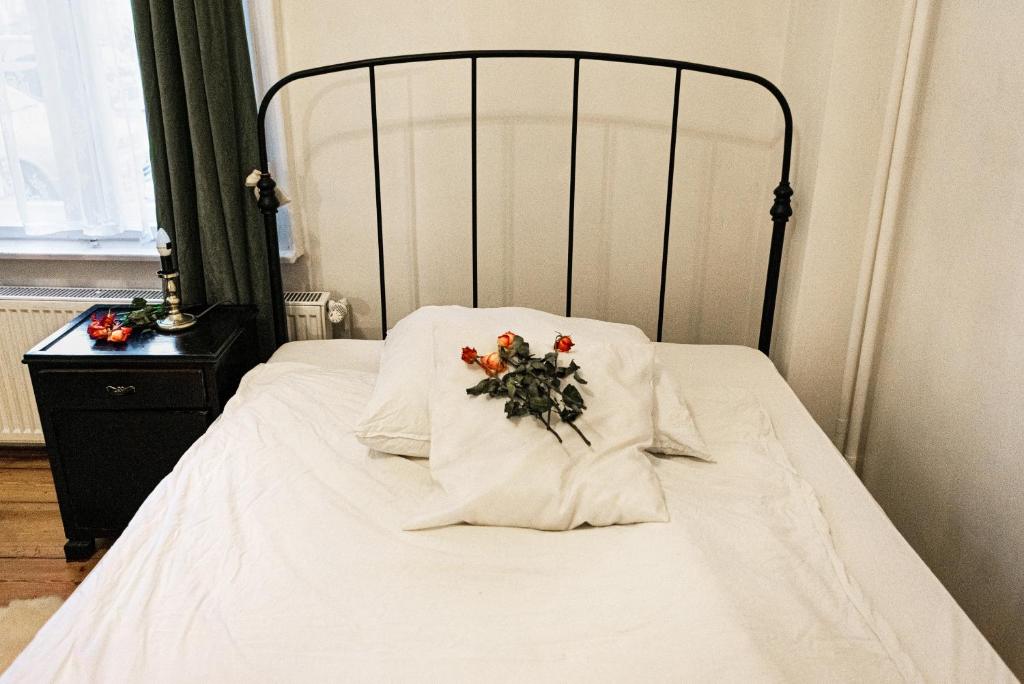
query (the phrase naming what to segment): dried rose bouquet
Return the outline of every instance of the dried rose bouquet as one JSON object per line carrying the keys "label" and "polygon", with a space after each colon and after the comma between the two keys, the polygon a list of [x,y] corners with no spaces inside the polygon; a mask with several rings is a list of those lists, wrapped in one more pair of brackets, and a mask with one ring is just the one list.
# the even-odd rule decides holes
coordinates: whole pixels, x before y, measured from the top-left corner
{"label": "dried rose bouquet", "polygon": [[572,428],[589,447],[591,443],[574,422],[587,408],[577,387],[570,383],[563,384],[570,375],[578,384],[587,384],[580,374],[580,367],[573,360],[566,366],[559,366],[559,353],[569,353],[574,344],[570,336],[557,334],[553,349],[542,357],[532,356],[529,344],[520,336],[510,330],[497,337],[497,350],[481,356],[473,347],[463,347],[461,357],[464,362],[480,366],[489,376],[465,391],[472,396],[486,395],[491,398],[505,397],[504,411],[508,420],[532,414],[561,443],[562,439],[552,427],[552,420],[557,417]]}

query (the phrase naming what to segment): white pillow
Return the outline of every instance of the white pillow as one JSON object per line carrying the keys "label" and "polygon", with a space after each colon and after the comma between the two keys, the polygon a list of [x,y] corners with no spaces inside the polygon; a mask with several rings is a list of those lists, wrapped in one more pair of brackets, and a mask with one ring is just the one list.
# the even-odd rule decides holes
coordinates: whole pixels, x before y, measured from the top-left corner
{"label": "white pillow", "polygon": [[490,335],[474,336],[453,329],[437,330],[435,374],[429,402],[431,421],[430,473],[439,486],[421,514],[407,524],[405,529],[420,529],[462,523],[524,527],[545,530],[567,530],[586,523],[595,526],[669,520],[661,486],[644,449],[650,442],[652,430],[652,404],[653,346],[650,342],[609,345],[579,342],[572,354],[588,384],[578,386],[588,408],[575,423],[593,443],[589,448],[569,426],[557,420],[552,426],[564,440],[560,444],[534,416],[510,420],[505,417],[502,400],[468,395],[465,390],[486,377],[479,367],[462,363],[457,352],[461,344],[485,344]]}
{"label": "white pillow", "polygon": [[[577,344],[606,344],[649,342],[645,334],[635,326],[578,318],[566,318],[528,308],[512,307],[475,309],[458,306],[427,306],[419,309],[404,318],[390,331],[381,353],[379,373],[372,395],[356,425],[355,434],[361,443],[379,452],[425,458],[430,455],[430,437],[429,392],[434,374],[433,332],[435,325],[442,329],[457,329],[475,333],[473,338],[490,339],[478,350],[483,354],[495,350],[496,336],[510,328],[536,346],[557,332],[572,335]],[[457,346],[453,353],[457,360],[459,350]]]}
{"label": "white pillow", "polygon": [[[527,308],[513,307],[475,309],[458,306],[426,306],[403,318],[389,333],[380,357],[379,372],[373,392],[356,425],[355,433],[361,444],[380,452],[428,459],[430,452],[430,418],[428,398],[434,372],[433,341],[434,327],[465,330],[475,338],[486,340],[478,350],[482,353],[494,351],[496,336],[510,327],[535,347],[535,351],[557,332],[571,335],[577,345],[649,343],[647,336],[635,326],[583,318],[567,318]],[[673,377],[655,366],[654,435],[649,451],[662,455],[689,456],[710,460],[707,448]],[[458,346],[453,353],[458,357]]]}

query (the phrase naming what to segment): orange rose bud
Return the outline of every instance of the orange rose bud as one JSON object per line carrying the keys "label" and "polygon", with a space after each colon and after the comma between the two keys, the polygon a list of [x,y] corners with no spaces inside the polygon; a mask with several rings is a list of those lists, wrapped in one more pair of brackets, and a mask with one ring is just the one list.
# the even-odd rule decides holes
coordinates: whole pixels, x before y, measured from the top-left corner
{"label": "orange rose bud", "polygon": [[507,331],[501,335],[497,339],[497,343],[500,348],[510,348],[512,345],[517,334],[511,331]]}
{"label": "orange rose bud", "polygon": [[560,352],[569,352],[574,345],[573,339],[569,336],[558,335],[555,342],[554,349]]}
{"label": "orange rose bud", "polygon": [[470,364],[474,363],[479,355],[475,349],[476,348],[468,347],[463,347],[462,349],[461,358],[465,363]]}
{"label": "orange rose bud", "polygon": [[479,357],[478,362],[488,375],[496,375],[508,369],[506,363],[502,360],[499,352],[493,352],[486,355]]}
{"label": "orange rose bud", "polygon": [[122,327],[111,330],[107,338],[108,342],[118,343],[122,343],[127,341],[132,331],[131,327]]}

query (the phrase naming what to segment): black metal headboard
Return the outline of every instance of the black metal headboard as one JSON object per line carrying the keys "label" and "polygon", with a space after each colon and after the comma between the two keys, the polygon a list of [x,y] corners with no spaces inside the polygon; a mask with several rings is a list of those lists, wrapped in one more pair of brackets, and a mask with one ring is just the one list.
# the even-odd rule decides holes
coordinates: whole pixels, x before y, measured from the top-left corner
{"label": "black metal headboard", "polygon": [[692,71],[752,82],[764,87],[774,96],[782,110],[785,125],[780,181],[774,191],[775,199],[770,211],[773,227],[766,278],[758,347],[766,355],[770,346],[786,223],[792,214],[789,178],[793,130],[792,116],[787,102],[780,90],[765,78],[751,73],[719,67],[674,60],[606,53],[553,50],[474,50],[407,55],[361,60],[317,67],[294,72],[277,81],[262,98],[257,119],[261,177],[257,184],[260,194],[257,204],[264,217],[269,265],[276,342],[278,346],[288,341],[279,256],[276,214],[279,205],[268,166],[265,121],[271,100],[288,83],[327,74],[363,69],[368,69],[370,93],[370,117],[375,178],[379,282],[382,336],[387,332],[387,312],[376,94],[375,68],[379,66],[446,60],[469,60],[470,66],[471,101],[472,217],[472,304],[478,306],[477,234],[477,60],[497,58],[537,58],[570,59],[574,61],[568,220],[568,251],[566,285],[566,316],[571,316],[572,292],[579,80],[581,59],[663,67],[675,70],[674,91],[658,309],[657,340],[661,341],[663,328],[681,75],[682,71]]}

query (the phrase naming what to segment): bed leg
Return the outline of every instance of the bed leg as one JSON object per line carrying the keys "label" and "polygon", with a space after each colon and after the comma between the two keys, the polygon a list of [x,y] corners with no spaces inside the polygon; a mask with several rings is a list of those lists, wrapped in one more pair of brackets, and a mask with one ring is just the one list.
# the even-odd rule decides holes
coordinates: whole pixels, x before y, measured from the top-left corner
{"label": "bed leg", "polygon": [[67,562],[82,561],[87,560],[94,554],[96,547],[94,538],[86,539],[69,539],[64,546],[65,557]]}

